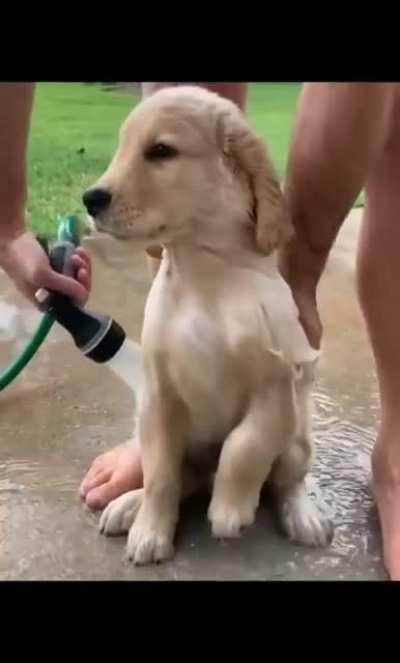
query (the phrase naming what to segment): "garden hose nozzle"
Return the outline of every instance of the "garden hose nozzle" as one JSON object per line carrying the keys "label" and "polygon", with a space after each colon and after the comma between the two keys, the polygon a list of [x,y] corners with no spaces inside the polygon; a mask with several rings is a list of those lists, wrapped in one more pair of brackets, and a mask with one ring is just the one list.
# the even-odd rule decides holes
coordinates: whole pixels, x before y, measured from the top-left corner
{"label": "garden hose nozzle", "polygon": [[[110,360],[119,350],[125,339],[125,333],[121,326],[115,321],[111,317],[89,311],[75,304],[67,297],[58,293],[40,290],[35,294],[40,309],[53,315],[57,322],[65,328],[71,335],[76,345],[84,355],[98,363],[104,363]],[[71,277],[75,276],[71,259],[79,240],[74,224],[71,224],[70,233],[57,241],[49,252],[49,258],[52,268],[59,273]]]}
{"label": "garden hose nozzle", "polygon": [[56,294],[51,294],[51,299],[48,310],[55,318],[71,335],[77,347],[87,357],[98,363],[104,363],[108,361],[118,352],[125,340],[125,333],[121,326],[115,321],[111,317],[88,311],[72,303],[70,299],[62,295]]}

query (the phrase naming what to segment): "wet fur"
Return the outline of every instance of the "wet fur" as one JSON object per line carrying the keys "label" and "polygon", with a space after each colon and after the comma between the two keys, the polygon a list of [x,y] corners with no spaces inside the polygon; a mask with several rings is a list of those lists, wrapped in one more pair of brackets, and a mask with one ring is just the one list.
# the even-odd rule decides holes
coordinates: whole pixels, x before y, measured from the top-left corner
{"label": "wet fur", "polygon": [[[310,347],[298,320],[298,313],[290,292],[277,267],[277,250],[290,236],[292,232],[280,187],[263,142],[255,135],[241,111],[230,101],[196,87],[177,87],[158,92],[138,105],[123,125],[118,149],[107,171],[95,185],[113,193],[110,207],[96,218],[97,227],[128,243],[134,251],[163,245],[163,258],[146,303],[142,339],[144,379],[138,414],[138,433],[143,455],[144,489],[127,493],[111,503],[103,513],[100,526],[107,535],[128,532],[127,554],[137,564],[161,561],[173,555],[173,542],[181,499],[200,489],[209,480],[210,470],[215,469],[209,515],[214,537],[233,538],[254,521],[262,486],[269,477],[275,489],[281,522],[290,539],[312,545],[325,545],[331,538],[333,528],[306,494],[305,479],[313,455],[310,422],[311,391],[318,354]],[[171,144],[178,150],[178,156],[164,162],[151,162],[144,157],[150,145],[160,142]],[[217,464],[211,468],[206,461],[210,451]]]}

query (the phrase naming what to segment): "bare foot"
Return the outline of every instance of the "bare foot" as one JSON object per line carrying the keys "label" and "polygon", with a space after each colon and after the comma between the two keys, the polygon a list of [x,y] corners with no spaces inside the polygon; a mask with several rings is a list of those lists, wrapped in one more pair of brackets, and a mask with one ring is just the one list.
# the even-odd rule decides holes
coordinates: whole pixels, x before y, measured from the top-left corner
{"label": "bare foot", "polygon": [[385,565],[391,580],[400,580],[400,448],[398,442],[392,443],[389,438],[380,435],[374,449],[372,458],[373,480],[373,490],[379,516],[383,542],[383,551]]}
{"label": "bare foot", "polygon": [[122,444],[99,456],[95,459],[82,482],[79,493],[82,499],[90,509],[104,509],[110,501],[129,491],[142,487],[143,481],[140,450],[135,441],[131,441],[127,444]]}

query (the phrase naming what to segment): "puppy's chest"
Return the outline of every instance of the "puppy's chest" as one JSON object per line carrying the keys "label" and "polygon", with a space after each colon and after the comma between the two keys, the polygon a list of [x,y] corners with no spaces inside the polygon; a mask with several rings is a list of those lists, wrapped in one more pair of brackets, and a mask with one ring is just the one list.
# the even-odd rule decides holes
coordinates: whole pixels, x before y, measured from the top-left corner
{"label": "puppy's chest", "polygon": [[244,373],[251,371],[255,360],[260,367],[261,351],[259,325],[257,319],[257,313],[243,302],[233,306],[226,302],[223,307],[216,306],[203,309],[200,305],[184,308],[173,322],[167,347],[169,371],[174,382],[180,387],[184,385],[185,390],[191,395],[191,399],[214,401],[218,393],[218,401],[222,391],[227,399],[231,398],[242,389]]}
{"label": "puppy's chest", "polygon": [[170,333],[170,337],[167,350],[169,358],[169,368],[176,382],[184,381],[186,385],[189,381],[192,385],[193,389],[210,391],[219,387],[229,364],[226,349],[226,339],[217,310],[206,311],[198,307],[188,307],[175,317]]}
{"label": "puppy's chest", "polygon": [[174,321],[167,351],[167,362],[170,379],[181,398],[187,405],[191,418],[191,437],[194,447],[203,447],[222,440],[236,422],[241,409],[242,393],[242,385],[237,373],[235,360],[229,350],[225,327],[217,310],[212,313],[198,308],[187,310]]}

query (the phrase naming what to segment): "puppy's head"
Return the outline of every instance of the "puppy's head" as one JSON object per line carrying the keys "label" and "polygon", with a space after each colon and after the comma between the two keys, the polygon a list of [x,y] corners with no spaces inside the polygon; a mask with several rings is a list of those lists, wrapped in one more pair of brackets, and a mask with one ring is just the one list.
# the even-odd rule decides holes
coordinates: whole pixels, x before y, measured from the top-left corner
{"label": "puppy's head", "polygon": [[121,129],[118,149],[108,169],[95,185],[84,194],[83,200],[98,229],[121,239],[130,240],[142,248],[174,242],[178,238],[201,232],[208,223],[218,224],[218,219],[246,217],[253,225],[258,248],[268,254],[290,236],[290,228],[277,178],[269,161],[264,144],[252,131],[242,113],[233,103],[201,88],[183,86],[162,90],[139,104],[126,120]]}

